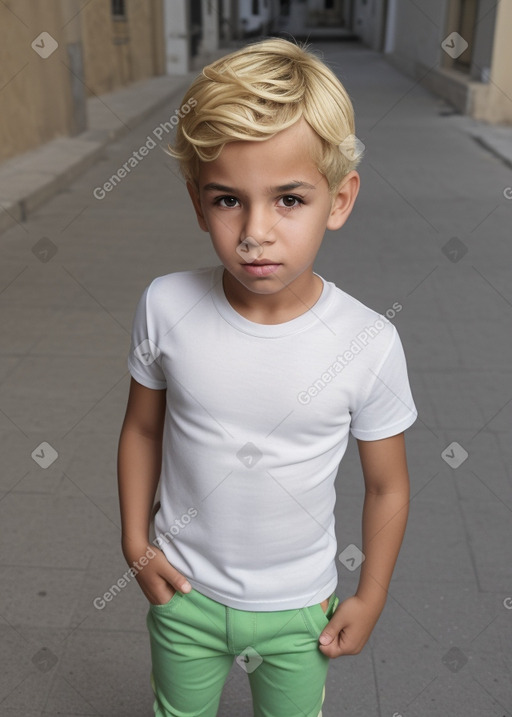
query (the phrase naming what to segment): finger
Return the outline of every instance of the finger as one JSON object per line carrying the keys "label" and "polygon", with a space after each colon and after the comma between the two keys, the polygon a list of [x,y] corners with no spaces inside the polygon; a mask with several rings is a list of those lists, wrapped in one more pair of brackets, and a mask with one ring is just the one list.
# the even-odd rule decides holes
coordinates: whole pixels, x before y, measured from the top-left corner
{"label": "finger", "polygon": [[326,646],[332,643],[337,642],[339,636],[344,637],[344,629],[343,625],[347,624],[344,622],[336,624],[337,620],[336,622],[333,618],[327,625],[319,636],[319,640],[320,644]]}
{"label": "finger", "polygon": [[191,591],[192,587],[186,578],[178,571],[170,565],[164,577],[171,586],[183,593],[187,593]]}
{"label": "finger", "polygon": [[327,658],[333,659],[345,655],[349,655],[354,654],[353,650],[347,645],[342,645],[338,642],[333,641],[330,645],[324,646],[319,644],[319,649]]}
{"label": "finger", "polygon": [[348,652],[347,645],[347,638],[345,630],[342,628],[335,629],[330,625],[328,625],[321,634],[319,638],[319,648],[323,654],[331,658],[339,656]]}
{"label": "finger", "polygon": [[319,645],[319,649],[328,657],[333,658],[344,655],[356,655],[360,653],[367,641],[357,636],[352,635],[349,637],[343,629],[337,637],[337,638],[327,645]]}

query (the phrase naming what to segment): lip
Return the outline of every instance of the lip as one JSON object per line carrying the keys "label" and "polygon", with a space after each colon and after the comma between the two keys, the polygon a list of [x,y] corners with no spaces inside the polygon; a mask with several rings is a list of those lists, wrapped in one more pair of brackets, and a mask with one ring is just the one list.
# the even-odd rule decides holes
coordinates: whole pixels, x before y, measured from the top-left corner
{"label": "lip", "polygon": [[257,260],[257,259],[250,262],[245,262],[254,265],[262,265],[273,264],[277,264],[277,262],[273,262],[272,260],[263,259],[261,260]]}
{"label": "lip", "polygon": [[256,276],[265,276],[269,275],[273,273],[279,268],[280,264],[276,263],[268,263],[266,262],[260,263],[255,262],[250,264],[242,264],[243,268],[250,274]]}

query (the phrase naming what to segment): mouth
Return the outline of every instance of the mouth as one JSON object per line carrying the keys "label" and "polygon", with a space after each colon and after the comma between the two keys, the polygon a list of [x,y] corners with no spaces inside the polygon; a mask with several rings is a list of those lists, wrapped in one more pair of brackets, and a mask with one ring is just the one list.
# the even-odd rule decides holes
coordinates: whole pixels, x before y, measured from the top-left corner
{"label": "mouth", "polygon": [[278,263],[270,260],[255,260],[251,262],[248,262],[249,265],[257,266],[272,265],[279,265]]}
{"label": "mouth", "polygon": [[278,270],[281,264],[272,262],[268,260],[261,260],[259,261],[254,261],[250,263],[246,263],[242,265],[245,271],[253,276],[257,276],[261,277],[266,276],[272,274]]}

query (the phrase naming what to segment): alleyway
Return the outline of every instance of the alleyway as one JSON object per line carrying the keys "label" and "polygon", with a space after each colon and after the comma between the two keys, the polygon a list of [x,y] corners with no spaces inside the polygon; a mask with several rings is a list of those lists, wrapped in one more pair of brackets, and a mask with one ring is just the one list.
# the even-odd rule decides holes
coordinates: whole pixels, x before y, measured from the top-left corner
{"label": "alleyway", "polygon": [[[512,406],[511,283],[512,174],[509,168],[470,137],[473,124],[386,63],[380,55],[354,43],[314,43],[346,85],[356,110],[356,133],[367,149],[359,170],[363,184],[351,218],[339,232],[327,233],[314,270],[381,314],[400,304],[392,319],[400,332],[419,418],[406,435],[412,490],[409,524],[383,614],[362,654],[331,661],[323,717],[511,716],[512,572],[510,557],[512,496]],[[100,189],[147,140],[149,134],[179,108],[181,94],[107,149],[107,156],[21,224],[0,235],[0,316],[3,340],[0,367],[0,432],[3,460],[0,501],[2,591],[0,598],[0,641],[3,647],[0,710],[2,717],[75,715],[141,717],[151,714],[150,659],[145,623],[146,601],[133,581],[101,609],[93,605],[127,570],[121,553],[115,455],[130,382],[126,363],[134,308],[145,286],[157,275],[219,263],[207,236],[197,227],[186,189],[171,159],[155,147],[110,191]],[[350,543],[359,544],[363,481],[353,438],[338,473],[336,515],[339,552]],[[234,663],[223,693],[219,717],[250,717],[252,710],[247,675]],[[339,564],[338,596],[343,600],[356,590],[358,575]]]}

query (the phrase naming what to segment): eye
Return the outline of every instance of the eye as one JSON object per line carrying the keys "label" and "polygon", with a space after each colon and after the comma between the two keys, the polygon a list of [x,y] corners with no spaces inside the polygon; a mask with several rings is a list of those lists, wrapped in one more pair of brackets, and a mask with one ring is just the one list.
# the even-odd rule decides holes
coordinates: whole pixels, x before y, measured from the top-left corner
{"label": "eye", "polygon": [[233,208],[237,205],[238,201],[236,197],[230,196],[223,196],[215,198],[214,204],[226,208]]}
{"label": "eye", "polygon": [[300,204],[304,204],[303,200],[299,197],[294,195],[285,195],[280,198],[281,203],[283,201],[283,206],[287,208],[294,208],[300,205]]}

